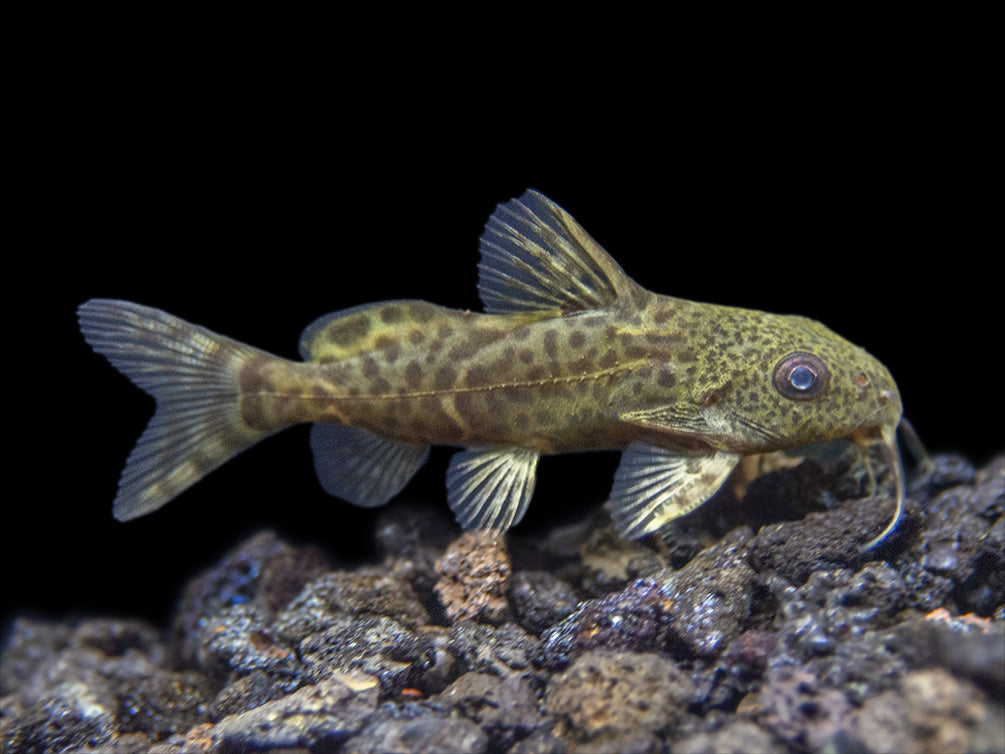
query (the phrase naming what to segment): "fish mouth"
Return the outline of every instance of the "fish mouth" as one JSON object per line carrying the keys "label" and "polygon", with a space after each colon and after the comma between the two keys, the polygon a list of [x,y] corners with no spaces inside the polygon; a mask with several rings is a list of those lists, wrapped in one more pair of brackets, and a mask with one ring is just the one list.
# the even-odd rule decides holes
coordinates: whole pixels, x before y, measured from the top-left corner
{"label": "fish mouth", "polygon": [[872,471],[868,466],[868,451],[877,444],[882,448],[895,485],[895,510],[893,516],[885,528],[875,537],[860,548],[860,553],[865,553],[877,547],[895,530],[902,517],[904,500],[906,492],[905,474],[896,435],[898,422],[884,424],[857,430],[850,435],[849,439],[857,445],[863,453],[870,478],[873,479]]}

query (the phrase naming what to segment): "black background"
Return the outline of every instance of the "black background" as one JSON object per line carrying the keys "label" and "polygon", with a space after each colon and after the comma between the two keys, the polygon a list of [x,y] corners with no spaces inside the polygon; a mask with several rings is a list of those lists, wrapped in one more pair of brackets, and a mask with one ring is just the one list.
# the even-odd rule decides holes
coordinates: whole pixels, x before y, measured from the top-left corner
{"label": "black background", "polygon": [[[528,80],[504,66],[483,80],[460,80],[454,63],[420,75],[406,67],[389,76],[362,71],[309,50],[283,55],[249,47],[236,56],[199,55],[167,45],[146,56],[139,45],[125,53],[86,49],[42,73],[45,86],[25,86],[17,159],[8,287],[6,398],[14,413],[5,508],[3,616],[120,614],[165,621],[183,582],[251,533],[270,526],[293,540],[323,546],[338,563],[366,557],[376,514],[325,496],[314,479],[305,427],[294,428],[252,449],[152,516],[123,524],[110,517],[119,471],[154,406],[86,346],[76,328],[74,309],[89,297],[125,298],[159,308],[283,356],[294,357],[300,330],[320,314],[374,300],[412,297],[476,310],[477,236],[495,205],[533,186],[563,205],[643,286],[678,297],[811,316],[878,356],[898,380],[907,414],[931,450],[959,450],[982,462],[1001,447],[1001,306],[1000,172],[991,170],[992,138],[978,60],[961,62],[921,49],[910,63],[877,55],[857,67],[823,57],[799,64],[769,54],[720,68],[687,72],[671,66],[630,92],[622,79],[575,89],[550,76]],[[576,519],[583,506],[604,500],[617,459],[613,453],[544,460],[526,527]],[[437,453],[404,496],[442,500],[446,453]]]}

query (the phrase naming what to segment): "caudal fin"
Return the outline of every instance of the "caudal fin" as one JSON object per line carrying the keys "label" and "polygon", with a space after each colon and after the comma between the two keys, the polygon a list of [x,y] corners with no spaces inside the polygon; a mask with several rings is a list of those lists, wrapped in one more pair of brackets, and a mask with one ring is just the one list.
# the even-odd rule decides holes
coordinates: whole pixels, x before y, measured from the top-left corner
{"label": "caudal fin", "polygon": [[118,520],[129,520],[154,511],[222,464],[270,433],[247,427],[241,419],[239,403],[241,366],[263,352],[184,321],[159,310],[124,301],[93,299],[78,307],[78,321],[87,343],[134,383],[156,399],[156,411],[127,460],[112,511]]}

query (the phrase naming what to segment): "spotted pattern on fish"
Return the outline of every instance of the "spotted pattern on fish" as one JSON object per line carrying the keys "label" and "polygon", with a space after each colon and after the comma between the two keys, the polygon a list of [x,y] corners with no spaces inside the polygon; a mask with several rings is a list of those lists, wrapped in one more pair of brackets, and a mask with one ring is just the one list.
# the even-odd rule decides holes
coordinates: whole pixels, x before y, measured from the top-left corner
{"label": "spotted pattern on fish", "polygon": [[464,446],[448,470],[448,501],[466,527],[506,529],[521,517],[532,494],[538,455],[604,449],[625,451],[610,498],[615,522],[626,536],[640,536],[689,511],[713,494],[742,456],[840,438],[884,444],[899,470],[894,434],[902,411],[893,377],[878,360],[813,320],[679,299],[650,292],[634,282],[564,210],[534,191],[497,208],[483,233],[479,285],[486,312],[457,311],[419,300],[387,301],[335,312],[308,326],[300,340],[302,363],[281,359],[155,310],[126,302],[93,300],[80,307],[80,324],[89,343],[158,400],[158,411],[127,464],[114,511],[122,519],[153,511],[241,449],[272,433],[297,423],[311,423],[316,469],[326,490],[361,505],[380,505],[399,491],[425,459],[429,445]]}

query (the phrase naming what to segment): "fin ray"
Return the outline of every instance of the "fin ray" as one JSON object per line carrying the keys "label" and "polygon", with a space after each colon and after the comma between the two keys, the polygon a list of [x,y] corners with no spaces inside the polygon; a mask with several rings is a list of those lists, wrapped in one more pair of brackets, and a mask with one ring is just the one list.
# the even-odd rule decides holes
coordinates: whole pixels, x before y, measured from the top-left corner
{"label": "fin ray", "polygon": [[536,451],[520,447],[503,447],[499,448],[471,448],[458,452],[452,457],[447,474],[448,503],[464,529],[492,529],[505,531],[521,520],[532,496],[536,478],[536,467],[540,454]]}
{"label": "fin ray", "polygon": [[716,492],[739,461],[740,455],[720,452],[709,455],[684,455],[665,449],[640,443],[632,443],[624,452],[615,476],[610,498],[610,505],[616,528],[626,538],[634,539],[657,530],[670,521],[689,512],[703,503]]}
{"label": "fin ray", "polygon": [[127,459],[113,506],[113,515],[122,522],[152,512],[234,456],[270,433],[246,427],[239,414],[239,371],[245,362],[265,353],[155,309],[124,301],[92,299],[78,307],[78,320],[86,342],[117,369],[156,400],[156,411]]}
{"label": "fin ray", "polygon": [[310,438],[316,472],[320,482],[327,493],[362,507],[376,507],[385,504],[402,490],[428,459],[430,446],[394,440],[362,428],[331,424],[316,423],[312,426]]}
{"label": "fin ray", "polygon": [[529,190],[519,197],[499,205],[490,217],[481,236],[478,290],[487,313],[508,313],[522,311],[558,310],[565,312],[606,307],[614,302],[626,287],[634,285],[617,264],[568,213],[536,191]]}

